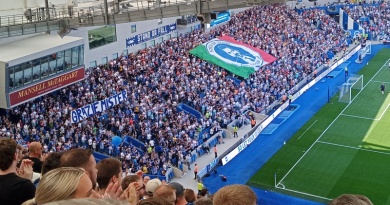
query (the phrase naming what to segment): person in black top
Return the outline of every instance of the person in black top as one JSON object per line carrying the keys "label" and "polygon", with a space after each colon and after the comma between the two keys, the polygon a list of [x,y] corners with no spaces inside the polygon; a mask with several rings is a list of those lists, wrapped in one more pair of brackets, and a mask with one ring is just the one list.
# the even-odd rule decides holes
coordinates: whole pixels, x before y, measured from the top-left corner
{"label": "person in black top", "polygon": [[28,159],[34,162],[33,167],[33,171],[37,173],[41,173],[42,167],[42,161],[40,160],[42,153],[42,147],[41,143],[37,142],[31,142],[28,148],[29,150],[29,156],[22,158],[24,159]]}
{"label": "person in black top", "polygon": [[380,87],[380,89],[382,93],[383,94],[384,94],[385,86],[383,82]]}
{"label": "person in black top", "polygon": [[0,200],[1,204],[12,205],[19,205],[28,200],[34,198],[36,188],[31,181],[32,175],[32,162],[29,160],[23,160],[21,166],[20,170],[18,174],[16,172],[16,167],[18,160],[17,148],[17,144],[14,139],[6,138],[1,138],[0,141]]}

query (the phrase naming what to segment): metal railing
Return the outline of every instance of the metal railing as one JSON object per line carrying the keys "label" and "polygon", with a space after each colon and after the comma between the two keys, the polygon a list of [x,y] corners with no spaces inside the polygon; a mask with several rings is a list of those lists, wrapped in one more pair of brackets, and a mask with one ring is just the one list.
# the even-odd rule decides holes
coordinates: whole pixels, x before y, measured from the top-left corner
{"label": "metal railing", "polygon": [[[0,16],[0,27],[41,22],[66,18],[83,17],[90,17],[99,16],[105,14],[104,3],[99,4],[94,6],[84,7],[76,7],[70,6],[66,8],[58,8],[50,7],[48,14],[45,8],[36,8],[28,9],[22,14],[9,15],[5,16]],[[131,12],[132,11],[149,10],[176,5],[194,3],[198,0],[169,0],[165,1],[157,0],[132,0],[130,1],[121,1],[117,6],[112,2],[108,2],[108,14],[115,14]]]}
{"label": "metal railing", "polygon": [[53,20],[61,19],[70,17],[68,11],[66,10],[49,9],[50,11],[48,16],[46,12],[42,11],[34,12],[31,12],[29,15],[27,11],[25,14],[19,14],[3,16],[0,16],[0,27],[16,25],[33,23],[38,22],[43,22]]}
{"label": "metal railing", "polygon": [[214,11],[225,10],[275,2],[284,0],[200,0],[141,0],[122,1],[112,0],[105,5],[102,0],[98,0],[72,6],[64,5],[54,5],[47,9],[42,7],[29,9],[22,11],[18,14],[5,16],[0,16],[0,38],[4,38],[42,32],[48,32],[61,29],[69,29],[88,26],[101,26],[111,24],[115,24],[140,21],[187,15],[191,15],[199,13],[206,13]]}

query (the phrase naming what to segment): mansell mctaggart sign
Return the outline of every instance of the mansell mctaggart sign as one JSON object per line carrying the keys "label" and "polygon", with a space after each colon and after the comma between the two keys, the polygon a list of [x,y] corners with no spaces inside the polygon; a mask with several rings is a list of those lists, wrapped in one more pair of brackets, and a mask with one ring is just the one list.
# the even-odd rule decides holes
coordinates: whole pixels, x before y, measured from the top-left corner
{"label": "mansell mctaggart sign", "polygon": [[56,76],[52,78],[47,80],[23,89],[9,94],[10,104],[11,107],[15,106],[22,103],[51,92],[79,81],[83,80],[85,76],[85,72],[84,68],[80,68],[63,74],[59,76]]}

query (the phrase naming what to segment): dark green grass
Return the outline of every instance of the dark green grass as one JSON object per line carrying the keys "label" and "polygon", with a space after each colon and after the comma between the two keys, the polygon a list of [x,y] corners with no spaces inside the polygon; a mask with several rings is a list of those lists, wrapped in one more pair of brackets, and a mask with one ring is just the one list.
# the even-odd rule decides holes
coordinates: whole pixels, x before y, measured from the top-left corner
{"label": "dark green grass", "polygon": [[[364,76],[364,85],[371,81],[358,95],[356,91],[352,92],[356,99],[342,113],[359,117],[338,116],[346,107],[347,103],[338,103],[338,94],[331,99],[334,104],[328,103],[294,135],[284,147],[277,153],[249,180],[248,185],[263,188],[322,202],[327,203],[329,199],[344,193],[355,193],[367,195],[376,204],[387,204],[390,197],[390,156],[390,110],[382,115],[390,101],[390,96],[380,94],[379,86],[382,81],[390,82],[390,72],[387,65],[373,78],[378,71],[390,57],[390,49],[383,49],[358,73]],[[278,187],[283,186],[287,189],[275,188],[274,173],[277,173],[277,183],[281,183]],[[386,84],[389,90],[390,84]],[[308,195],[299,193],[297,192],[307,193]],[[304,154],[305,156],[297,163]],[[291,170],[295,164],[297,165]]]}

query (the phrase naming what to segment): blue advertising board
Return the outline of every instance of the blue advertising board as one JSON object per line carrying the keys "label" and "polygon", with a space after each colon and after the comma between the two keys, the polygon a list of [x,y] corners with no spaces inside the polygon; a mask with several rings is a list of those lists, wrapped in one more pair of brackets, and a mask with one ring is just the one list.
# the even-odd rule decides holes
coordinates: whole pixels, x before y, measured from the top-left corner
{"label": "blue advertising board", "polygon": [[176,31],[176,23],[171,24],[167,25],[148,31],[129,38],[126,38],[126,47],[130,47],[147,41],[161,36],[165,35],[174,31]]}
{"label": "blue advertising board", "polygon": [[361,29],[356,30],[352,29],[351,29],[347,30],[347,31],[351,37],[355,38],[359,35],[363,34],[363,30]]}
{"label": "blue advertising board", "polygon": [[227,10],[223,11],[217,12],[217,17],[216,19],[211,21],[210,23],[210,27],[226,22],[228,22],[230,19],[231,15],[229,10]]}

